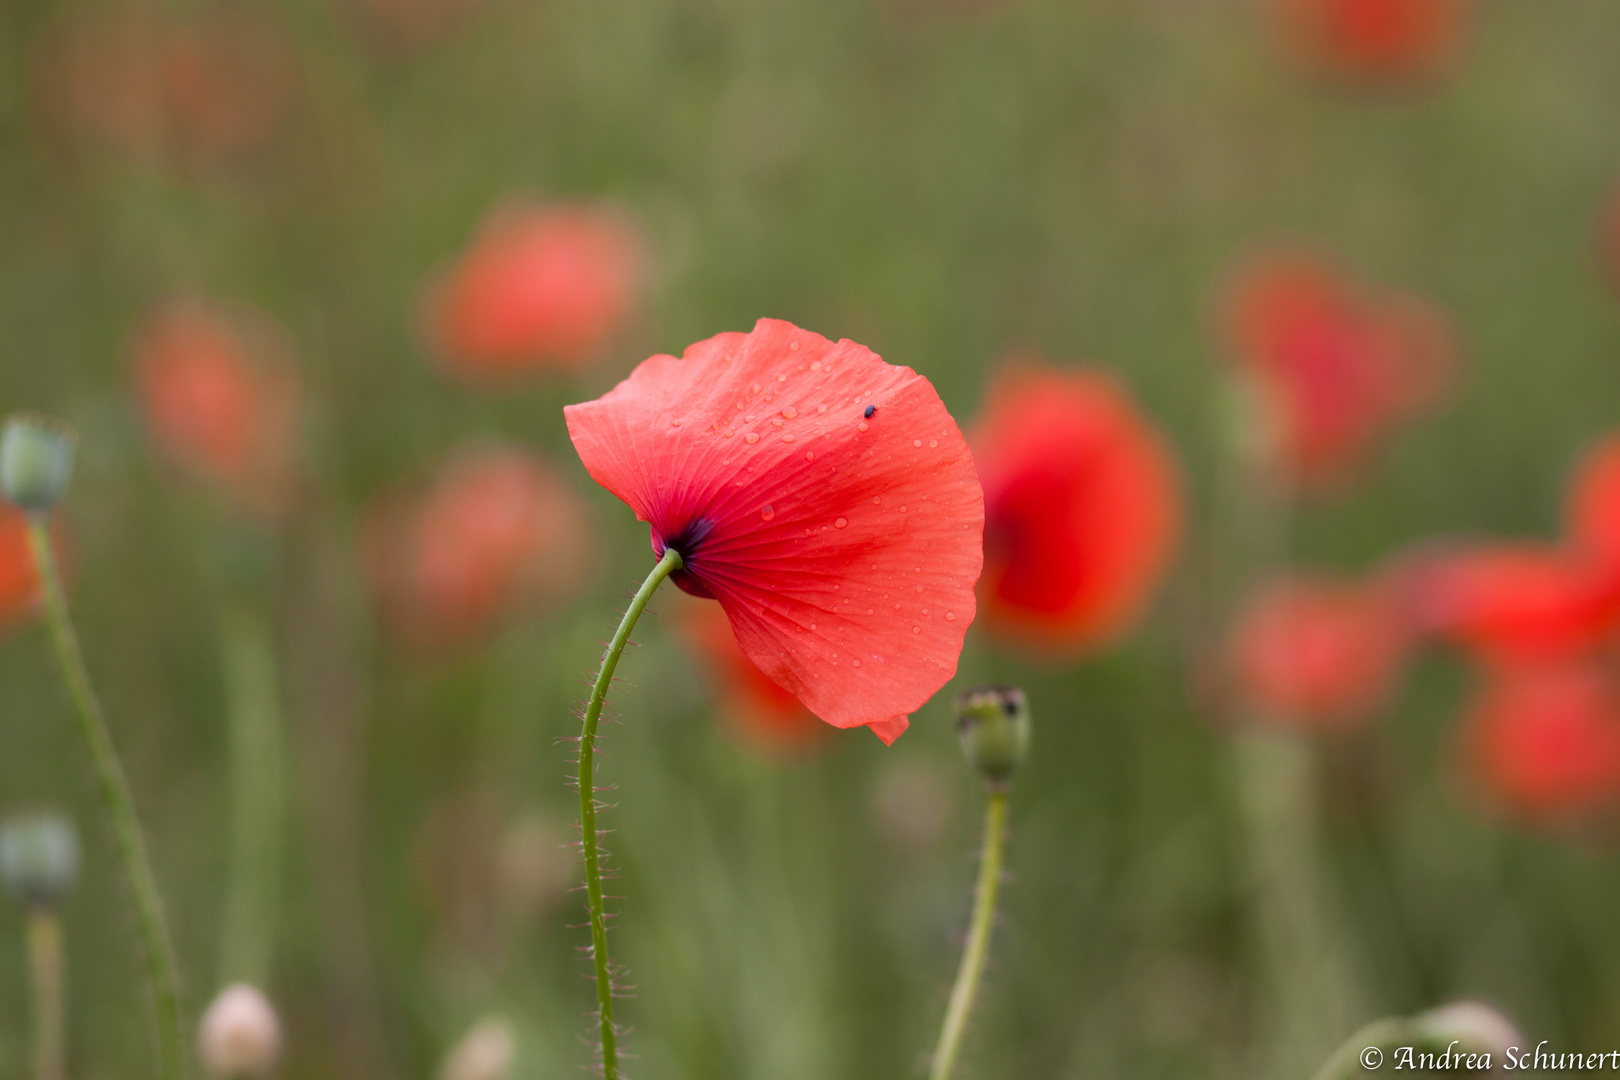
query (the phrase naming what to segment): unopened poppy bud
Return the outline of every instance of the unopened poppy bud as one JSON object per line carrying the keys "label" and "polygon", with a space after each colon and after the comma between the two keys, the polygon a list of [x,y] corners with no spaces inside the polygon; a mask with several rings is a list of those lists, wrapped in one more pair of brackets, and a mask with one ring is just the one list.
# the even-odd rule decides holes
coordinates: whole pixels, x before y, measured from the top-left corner
{"label": "unopened poppy bud", "polygon": [[1412,1021],[1414,1035],[1419,1039],[1443,1046],[1455,1041],[1465,1048],[1476,1051],[1504,1054],[1509,1047],[1523,1045],[1524,1039],[1512,1021],[1496,1009],[1478,1002],[1463,1001],[1451,1003],[1417,1015]]}
{"label": "unopened poppy bud", "polygon": [[70,821],[55,812],[36,811],[12,816],[0,825],[0,879],[10,891],[29,905],[46,907],[58,904],[71,889],[79,874],[80,854],[77,833]]}
{"label": "unopened poppy bud", "polygon": [[217,1080],[238,1080],[244,1078],[268,1076],[279,1057],[281,1042],[280,1024],[274,1009],[259,989],[244,983],[236,983],[223,989],[203,1014],[198,1031],[198,1051],[206,1072]]}
{"label": "unopened poppy bud", "polygon": [[8,419],[0,439],[0,489],[8,499],[30,513],[46,512],[60,500],[67,488],[71,475],[76,440],[70,428],[54,419],[33,415],[17,415]]}
{"label": "unopened poppy bud", "polygon": [[984,686],[965,691],[957,699],[957,730],[965,754],[969,762],[992,787],[1004,786],[1026,757],[1030,739],[1030,720],[1025,696],[1022,690],[1008,686]]}
{"label": "unopened poppy bud", "polygon": [[516,1047],[515,1039],[510,1025],[499,1017],[482,1021],[469,1031],[452,1049],[446,1059],[440,1074],[442,1080],[506,1080],[511,1073]]}

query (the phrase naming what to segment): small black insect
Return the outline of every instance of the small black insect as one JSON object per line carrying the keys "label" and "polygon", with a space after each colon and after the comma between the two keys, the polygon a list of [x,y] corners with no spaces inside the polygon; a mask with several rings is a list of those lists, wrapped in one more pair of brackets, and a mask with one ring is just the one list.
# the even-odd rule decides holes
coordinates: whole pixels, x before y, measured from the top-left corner
{"label": "small black insect", "polygon": [[866,418],[870,418],[876,413],[876,406],[872,405],[868,405],[865,410],[864,415]]}

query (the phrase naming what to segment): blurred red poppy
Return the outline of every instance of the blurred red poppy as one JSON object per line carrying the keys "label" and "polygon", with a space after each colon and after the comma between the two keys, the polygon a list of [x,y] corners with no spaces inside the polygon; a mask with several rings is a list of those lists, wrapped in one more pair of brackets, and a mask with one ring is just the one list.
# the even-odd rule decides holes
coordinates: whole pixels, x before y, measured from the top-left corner
{"label": "blurred red poppy", "polygon": [[185,470],[223,488],[245,506],[268,515],[284,510],[295,480],[299,391],[295,371],[279,334],[261,315],[230,311],[197,300],[181,300],[158,309],[137,332],[133,345],[135,377],[149,433],[163,454]]}
{"label": "blurred red poppy", "polygon": [[980,589],[989,630],[1049,652],[1094,649],[1115,639],[1135,621],[1162,578],[1178,543],[1183,517],[1180,471],[1170,446],[1113,377],[1096,369],[1062,370],[1045,366],[1014,364],[992,378],[983,412],[970,431],[985,498],[985,570]]}
{"label": "blurred red poppy", "polygon": [[1255,390],[1262,409],[1264,461],[1277,480],[1304,487],[1329,486],[1350,476],[1392,427],[1433,407],[1452,381],[1456,350],[1450,324],[1437,308],[1416,298],[1375,289],[1352,280],[1330,262],[1315,256],[1272,252],[1244,263],[1229,283],[1224,299],[1223,325],[1233,363]]}
{"label": "blurred red poppy", "polygon": [[1566,531],[1571,541],[1581,552],[1610,566],[1620,568],[1620,433],[1605,436],[1588,449],[1576,465],[1568,489],[1566,513]]}
{"label": "blurred red poppy", "polygon": [[592,476],[650,524],[653,552],[677,549],[686,565],[672,577],[687,592],[720,600],[745,655],[822,719],[838,727],[870,726],[887,743],[904,731],[906,717],[952,677],[975,606],[973,589],[982,565],[983,498],[970,452],[931,384],[909,368],[892,366],[853,341],[832,342],[782,321],[761,320],[750,334],[726,333],[689,347],[682,358],[655,355],[605,397],[564,409],[572,441]]}
{"label": "blurred red poppy", "polygon": [[[28,517],[24,511],[8,501],[0,500],[0,633],[29,620],[38,609],[42,600],[40,583],[30,545]],[[52,545],[62,578],[69,578],[71,571],[66,533],[59,517],[53,516],[51,524]]]}
{"label": "blurred red poppy", "polygon": [[598,356],[629,315],[645,260],[641,238],[619,213],[606,207],[572,206],[533,207],[508,204],[490,214],[460,259],[428,289],[426,301],[426,335],[441,364],[452,374],[476,381],[509,379],[551,369],[575,370]]}
{"label": "blurred red poppy", "polygon": [[830,731],[790,692],[763,673],[743,651],[720,604],[695,599],[682,607],[675,622],[685,639],[694,647],[709,671],[721,702],[719,712],[745,742],[775,756],[791,756],[802,752]]}
{"label": "blurred red poppy", "polygon": [[48,133],[61,142],[100,144],[125,155],[186,166],[214,166],[256,151],[268,143],[287,116],[297,84],[296,54],[281,28],[262,14],[235,7],[213,7],[183,16],[138,0],[121,0],[110,5],[76,12],[47,30],[34,49],[32,61],[35,103]]}
{"label": "blurred red poppy", "polygon": [[367,509],[361,528],[361,560],[386,625],[408,644],[430,650],[463,647],[494,628],[505,618],[551,606],[579,588],[590,566],[590,539],[586,511],[578,495],[545,459],[525,451],[499,445],[465,449],[448,459],[425,494],[382,499]]}
{"label": "blurred red poppy", "polygon": [[1444,72],[1451,65],[1461,45],[1466,21],[1466,0],[1272,0],[1288,47],[1307,65],[1331,75],[1365,83],[1402,84],[1426,80]]}
{"label": "blurred red poppy", "polygon": [[1467,713],[1462,758],[1467,774],[1488,799],[1510,813],[1541,823],[1575,823],[1620,806],[1620,701],[1610,672],[1594,662],[1555,666],[1503,669],[1491,675]]}
{"label": "blurred red poppy", "polygon": [[1445,638],[1471,649],[1488,662],[1499,664],[1539,663],[1588,653],[1609,636],[1620,613],[1620,577],[1590,560],[1555,546],[1525,542],[1481,542],[1441,546],[1410,557],[1404,574],[1407,609],[1415,631]]}
{"label": "blurred red poppy", "polygon": [[1235,622],[1228,645],[1236,692],[1256,721],[1270,725],[1315,730],[1343,730],[1371,721],[1389,702],[1400,680],[1410,642],[1397,597],[1383,581],[1358,581],[1295,573],[1266,581],[1250,598]]}

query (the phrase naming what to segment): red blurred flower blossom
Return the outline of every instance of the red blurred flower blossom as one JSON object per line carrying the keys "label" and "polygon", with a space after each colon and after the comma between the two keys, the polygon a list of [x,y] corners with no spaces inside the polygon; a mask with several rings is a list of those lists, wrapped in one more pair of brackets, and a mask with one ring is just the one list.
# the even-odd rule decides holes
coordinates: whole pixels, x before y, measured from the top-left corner
{"label": "red blurred flower blossom", "polygon": [[185,166],[218,164],[259,150],[271,139],[287,115],[297,83],[296,55],[281,28],[260,14],[234,7],[216,7],[183,17],[143,2],[123,2],[75,13],[45,32],[34,50],[32,64],[36,105],[50,135],[76,143],[96,143],[132,157],[158,159]]}
{"label": "red blurred flower blossom", "polygon": [[461,258],[429,290],[426,302],[426,334],[442,365],[453,374],[477,381],[499,380],[551,369],[574,370],[597,357],[628,316],[645,260],[639,235],[618,212],[606,208],[582,206],[529,207],[509,204],[490,214]]}
{"label": "red blurred flower blossom", "polygon": [[1577,664],[1504,670],[1491,676],[1468,712],[1463,744],[1463,762],[1472,781],[1494,802],[1511,813],[1542,823],[1574,823],[1611,810],[1620,802],[1620,701],[1610,672],[1596,663]]}
{"label": "red blurred flower blossom", "polygon": [[1286,45],[1308,65],[1331,75],[1367,83],[1402,84],[1425,80],[1442,73],[1451,65],[1461,44],[1466,20],[1466,0],[1273,0]]}
{"label": "red blurred flower blossom", "polygon": [[[29,620],[39,608],[43,597],[30,545],[28,515],[9,501],[0,500],[0,633]],[[66,533],[59,517],[53,516],[51,524],[52,545],[64,578],[69,577],[71,570]]]}
{"label": "red blurred flower blossom", "polygon": [[1455,365],[1455,344],[1448,320],[1428,302],[1357,283],[1328,261],[1313,256],[1273,253],[1245,263],[1230,283],[1224,299],[1223,325],[1234,364],[1256,391],[1263,411],[1267,464],[1278,479],[1303,486],[1330,485],[1352,473],[1390,428],[1431,408],[1448,388]]}
{"label": "red blurred flower blossom", "polygon": [[161,452],[187,471],[222,487],[244,504],[260,512],[275,513],[285,506],[295,479],[299,391],[295,371],[278,332],[261,315],[228,311],[197,300],[174,302],[156,311],[137,332],[133,346],[136,382],[149,432]]}
{"label": "red blurred flower blossom", "polygon": [[1443,547],[1411,557],[1405,576],[1406,601],[1413,629],[1447,639],[1475,651],[1482,659],[1495,664],[1541,663],[1588,653],[1606,639],[1620,613],[1620,577],[1590,560],[1551,545],[1522,542],[1484,542]]}
{"label": "red blurred flower blossom", "polygon": [[360,533],[362,563],[384,621],[405,643],[428,650],[463,646],[494,628],[503,618],[551,606],[577,589],[591,564],[587,515],[579,496],[547,460],[511,447],[489,446],[461,451],[446,461],[429,489],[420,495],[386,498],[368,508]]}
{"label": "red blurred flower blossom", "polygon": [[992,378],[984,411],[972,428],[971,439],[986,498],[985,569],[981,587],[987,624],[994,631],[1051,651],[1094,648],[1116,638],[1136,619],[1162,577],[1177,544],[1183,517],[1180,473],[1170,446],[1111,376],[1098,370],[1062,370],[1041,366],[1011,366]]}
{"label": "red blurred flower blossom", "polygon": [[967,626],[976,612],[973,589],[982,565],[983,499],[971,454],[930,383],[909,368],[890,365],[854,341],[832,342],[785,322],[762,319],[750,334],[726,333],[689,347],[682,358],[655,355],[605,397],[565,409],[571,439],[592,476],[650,524],[655,555],[672,546],[686,562],[673,578],[686,592],[719,599],[748,658],[824,720],[838,727],[870,726],[887,743],[905,729],[907,716],[953,676]]}
{"label": "red blurred flower blossom", "polygon": [[1568,489],[1566,515],[1566,531],[1571,542],[1584,554],[1614,568],[1620,568],[1620,433],[1607,435],[1592,446],[1576,464]]}
{"label": "red blurred flower blossom", "polygon": [[721,606],[713,602],[696,600],[684,606],[675,623],[706,664],[721,700],[720,712],[745,741],[773,755],[791,755],[801,751],[828,731],[792,693],[763,673],[743,651]]}
{"label": "red blurred flower blossom", "polygon": [[1278,726],[1322,730],[1349,728],[1373,719],[1392,697],[1400,679],[1409,648],[1409,637],[1396,596],[1384,582],[1345,581],[1317,575],[1287,574],[1264,583],[1248,601],[1235,622],[1228,645],[1236,692],[1257,720]]}

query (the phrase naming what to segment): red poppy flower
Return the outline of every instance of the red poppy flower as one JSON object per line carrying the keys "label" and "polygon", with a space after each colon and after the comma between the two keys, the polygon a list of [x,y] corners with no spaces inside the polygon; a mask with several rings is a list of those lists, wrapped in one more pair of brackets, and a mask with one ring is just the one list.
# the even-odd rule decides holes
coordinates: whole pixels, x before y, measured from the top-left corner
{"label": "red poppy flower", "polygon": [[1336,76],[1373,83],[1408,83],[1433,77],[1449,67],[1461,43],[1465,22],[1465,0],[1275,0],[1275,5],[1288,46],[1310,66]]}
{"label": "red poppy flower", "polygon": [[407,643],[429,649],[451,648],[468,643],[494,627],[503,617],[552,605],[575,590],[589,566],[589,533],[585,510],[577,494],[549,463],[534,455],[508,447],[485,447],[463,451],[446,462],[430,489],[419,497],[395,497],[372,505],[361,528],[361,558],[386,623]]}
{"label": "red poppy flower", "polygon": [[297,448],[298,387],[294,372],[276,332],[257,316],[233,314],[193,300],[173,303],[154,314],[136,335],[133,349],[136,379],[149,432],[161,451],[186,470],[224,488],[248,506],[272,514],[284,504],[292,486]]}
{"label": "red poppy flower", "polygon": [[1332,484],[1354,471],[1380,437],[1397,423],[1431,408],[1447,387],[1455,363],[1453,338],[1445,317],[1427,302],[1362,286],[1322,259],[1303,255],[1272,254],[1256,259],[1239,271],[1225,295],[1224,324],[1233,361],[1257,391],[1265,416],[1268,464],[1278,479],[1306,486]]}
{"label": "red poppy flower", "polygon": [[1518,664],[1562,659],[1590,651],[1611,631],[1620,612],[1620,577],[1560,548],[1530,543],[1495,542],[1456,546],[1414,557],[1406,574],[1407,605],[1414,628],[1465,645],[1489,662]]}
{"label": "red poppy flower", "polygon": [[745,741],[773,755],[793,755],[828,731],[792,693],[765,675],[742,650],[720,604],[695,600],[681,611],[676,624],[707,665],[721,700],[721,713]]}
{"label": "red poppy flower", "polygon": [[[32,617],[42,602],[42,592],[30,544],[28,518],[25,512],[9,502],[0,500],[0,632],[12,628]],[[60,574],[66,579],[70,572],[66,535],[59,519],[53,516],[51,526],[52,546],[55,551]]]}
{"label": "red poppy flower", "polygon": [[99,144],[134,157],[168,159],[183,165],[220,163],[261,148],[279,127],[288,111],[296,81],[295,54],[279,26],[259,16],[233,8],[214,8],[183,19],[144,2],[123,2],[75,14],[47,31],[35,49],[32,62],[35,97],[50,134],[76,142]]}
{"label": "red poppy flower", "polygon": [[1267,582],[1252,596],[1237,619],[1228,645],[1237,692],[1258,720],[1275,725],[1323,730],[1348,728],[1372,719],[1393,695],[1408,652],[1408,636],[1398,602],[1389,587],[1381,582],[1346,581],[1293,573]]}
{"label": "red poppy flower", "polygon": [[972,428],[972,445],[986,497],[986,570],[980,588],[990,629],[1047,650],[1092,649],[1118,636],[1137,618],[1165,571],[1178,541],[1182,522],[1181,487],[1177,463],[1167,443],[1112,377],[1100,371],[1014,366],[992,379],[984,412]]}
{"label": "red poppy flower", "polygon": [[1584,553],[1610,566],[1620,567],[1620,434],[1609,434],[1591,447],[1576,465],[1569,487],[1566,514],[1566,530],[1573,543]]}
{"label": "red poppy flower", "polygon": [[682,358],[653,356],[603,398],[565,409],[571,439],[592,476],[650,524],[654,554],[673,546],[686,565],[672,577],[687,592],[719,599],[749,660],[837,728],[869,725],[887,743],[905,729],[906,717],[951,678],[975,607],[973,588],[982,566],[983,497],[967,445],[929,382],[909,368],[890,365],[854,341],[832,342],[784,322],[762,319],[750,334],[726,333],[689,347]]}
{"label": "red poppy flower", "polygon": [[597,356],[628,315],[644,259],[638,235],[615,210],[586,207],[527,207],[508,205],[490,215],[456,265],[429,291],[426,334],[444,366],[453,373],[476,380],[508,378],[551,368],[576,369]]}
{"label": "red poppy flower", "polygon": [[1467,714],[1463,760],[1470,775],[1487,796],[1511,812],[1544,823],[1579,821],[1620,804],[1620,698],[1608,672],[1598,664],[1582,664],[1501,671],[1492,676]]}

